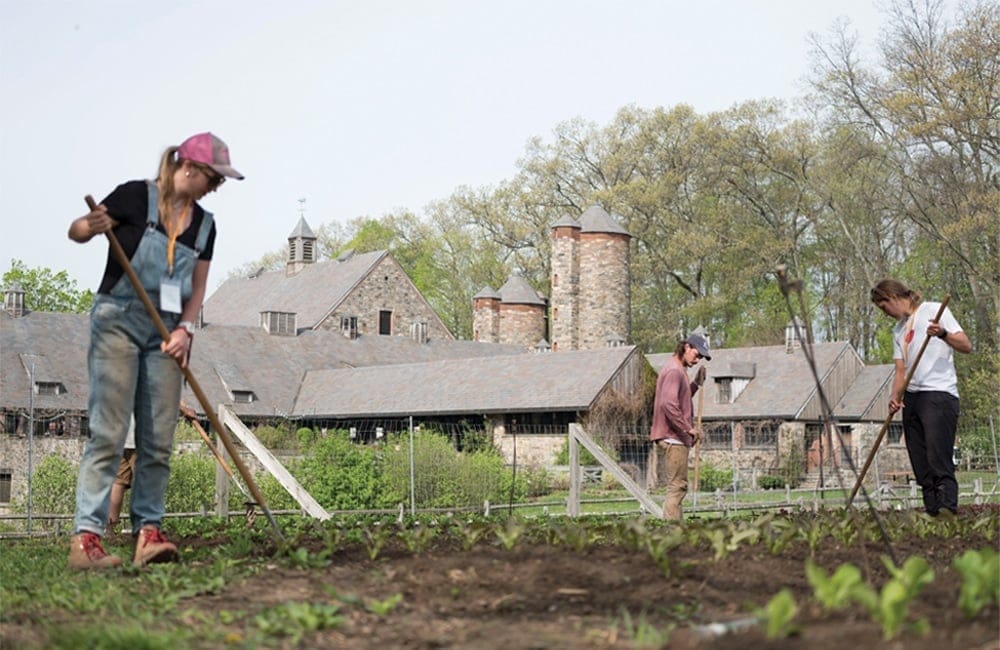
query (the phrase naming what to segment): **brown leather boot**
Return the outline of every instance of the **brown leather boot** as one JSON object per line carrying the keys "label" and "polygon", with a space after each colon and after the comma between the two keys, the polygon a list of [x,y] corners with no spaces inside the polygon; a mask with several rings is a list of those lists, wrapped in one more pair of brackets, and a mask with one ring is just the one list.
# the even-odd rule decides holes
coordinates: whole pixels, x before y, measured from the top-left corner
{"label": "brown leather boot", "polygon": [[176,562],[178,558],[177,546],[167,540],[167,539],[159,529],[153,526],[144,526],[138,533],[133,564],[136,568],[152,563]]}
{"label": "brown leather boot", "polygon": [[107,553],[103,548],[99,536],[91,532],[82,532],[71,537],[71,546],[68,561],[69,568],[77,570],[102,569],[114,568],[122,564],[121,558]]}

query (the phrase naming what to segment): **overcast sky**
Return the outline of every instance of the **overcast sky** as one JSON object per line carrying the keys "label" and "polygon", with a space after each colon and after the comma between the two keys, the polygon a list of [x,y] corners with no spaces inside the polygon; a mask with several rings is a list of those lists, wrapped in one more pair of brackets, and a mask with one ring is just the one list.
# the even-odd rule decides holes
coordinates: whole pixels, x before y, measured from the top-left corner
{"label": "overcast sky", "polygon": [[490,186],[511,177],[530,137],[549,138],[557,124],[577,117],[605,125],[620,107],[631,104],[644,108],[690,103],[702,115],[749,99],[797,97],[808,68],[808,33],[826,33],[837,17],[848,17],[865,45],[872,46],[883,19],[872,0],[629,0],[353,1],[172,0],[168,2],[1,0],[0,5],[0,194],[3,204],[0,275],[18,258],[33,268],[65,269],[81,288],[97,289],[107,247],[102,238],[81,246],[66,238],[69,221],[85,212],[84,194],[101,199],[123,180],[152,177],[162,150],[192,134],[210,129],[229,144],[234,166],[248,177],[242,182],[231,181],[201,203],[216,214],[219,234],[208,288],[213,291],[231,270],[283,245],[299,219],[301,197],[311,227],[406,208],[419,213],[431,201],[448,197],[458,186]]}

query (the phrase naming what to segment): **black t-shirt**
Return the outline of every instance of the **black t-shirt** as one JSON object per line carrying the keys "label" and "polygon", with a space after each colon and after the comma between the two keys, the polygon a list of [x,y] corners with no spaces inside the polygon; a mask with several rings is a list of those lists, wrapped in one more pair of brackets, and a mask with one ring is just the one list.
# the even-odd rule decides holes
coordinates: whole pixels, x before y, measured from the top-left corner
{"label": "black t-shirt", "polygon": [[[136,180],[119,185],[101,202],[107,209],[109,215],[120,223],[113,230],[127,257],[131,260],[145,231],[148,205],[148,190],[146,181]],[[125,272],[113,255],[109,246],[108,256],[103,278],[98,293],[108,294]],[[205,214],[204,209],[195,202],[190,226],[177,238],[179,242],[193,249]],[[216,234],[216,228],[214,222],[205,247],[201,252],[198,259],[208,261],[212,259]],[[157,226],[157,230],[167,234],[161,221]]]}

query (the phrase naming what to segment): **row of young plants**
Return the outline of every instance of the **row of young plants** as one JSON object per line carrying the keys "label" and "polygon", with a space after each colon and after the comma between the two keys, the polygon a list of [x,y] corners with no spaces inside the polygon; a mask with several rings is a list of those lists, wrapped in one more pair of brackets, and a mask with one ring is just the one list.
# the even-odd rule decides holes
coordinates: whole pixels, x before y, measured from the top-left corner
{"label": "row of young plants", "polygon": [[[846,548],[861,542],[884,541],[877,522],[869,516],[826,510],[814,515],[789,517],[773,513],[746,519],[692,520],[683,527],[644,517],[523,518],[470,515],[405,516],[392,520],[371,516],[338,517],[323,523],[305,519],[282,520],[284,542],[276,542],[262,521],[251,527],[214,518],[171,520],[171,536],[198,543],[181,543],[181,564],[151,567],[146,571],[123,570],[132,580],[112,580],[93,574],[65,574],[65,541],[6,542],[0,569],[0,623],[44,621],[51,640],[67,639],[70,645],[54,643],[53,647],[101,647],[107,636],[134,641],[141,630],[147,641],[140,647],[182,646],[194,635],[222,643],[295,645],[314,631],[339,627],[354,610],[385,617],[399,604],[402,596],[390,590],[380,598],[357,599],[349,594],[332,592],[323,602],[289,602],[256,610],[228,609],[219,616],[230,632],[221,633],[205,615],[184,606],[186,601],[201,595],[223,594],[230,585],[274,562],[295,570],[320,570],[357,551],[375,563],[389,555],[469,551],[484,545],[511,551],[526,545],[546,545],[583,555],[597,546],[608,545],[647,555],[665,578],[682,577],[688,567],[675,551],[686,546],[710,550],[709,560],[716,562],[754,546],[776,556],[795,548],[807,548],[809,557],[803,568],[812,590],[810,602],[830,613],[854,606],[868,613],[889,640],[905,630],[921,631],[928,623],[910,620],[909,605],[935,577],[926,558],[913,555],[897,566],[886,556],[882,561],[890,577],[881,585],[850,563],[824,570],[815,555],[832,543]],[[885,530],[890,542],[905,539],[966,539],[981,547],[954,557],[951,567],[962,578],[955,606],[969,619],[995,612],[1000,596],[1000,567],[995,549],[998,531],[997,510],[987,508],[979,516],[932,520],[912,513],[896,513]],[[773,638],[795,633],[801,606],[788,590],[781,590],[754,615]],[[637,637],[665,640],[669,630],[658,630],[642,615],[634,619],[625,611],[621,623]],[[66,618],[86,616],[95,624],[66,626]],[[147,638],[152,630],[163,643],[150,645]],[[119,628],[100,622],[123,621]]]}
{"label": "row of young plants", "polygon": [[[972,519],[947,518],[933,519],[911,512],[884,529],[873,517],[828,510],[806,518],[792,519],[771,513],[749,520],[703,520],[694,525],[676,526],[645,518],[548,518],[531,522],[512,517],[502,520],[467,515],[409,519],[391,523],[376,520],[332,523],[313,528],[322,533],[323,546],[312,550],[295,543],[311,535],[303,529],[292,542],[288,560],[300,568],[319,568],[328,565],[337,553],[361,546],[372,562],[388,551],[418,553],[456,546],[466,552],[483,543],[513,551],[518,545],[544,544],[583,554],[596,545],[610,544],[645,553],[666,578],[674,577],[684,566],[678,567],[673,551],[685,545],[709,547],[717,562],[747,546],[763,545],[771,555],[779,555],[795,544],[804,544],[810,553],[803,570],[813,591],[812,600],[826,612],[840,611],[858,604],[880,626],[887,641],[907,629],[920,633],[927,632],[927,620],[909,620],[910,605],[934,579],[934,572],[924,557],[910,556],[898,567],[887,554],[880,558],[890,577],[880,588],[862,577],[862,571],[852,563],[842,564],[829,574],[814,560],[817,550],[832,542],[847,548],[860,542],[891,542],[906,538],[980,538],[985,545],[979,549],[969,549],[954,559],[951,566],[962,578],[956,606],[969,620],[1000,604],[1000,558],[995,549],[999,523],[995,511],[987,510],[983,516]],[[800,609],[789,589],[782,589],[755,614],[771,638],[788,636],[798,631],[796,617]]]}

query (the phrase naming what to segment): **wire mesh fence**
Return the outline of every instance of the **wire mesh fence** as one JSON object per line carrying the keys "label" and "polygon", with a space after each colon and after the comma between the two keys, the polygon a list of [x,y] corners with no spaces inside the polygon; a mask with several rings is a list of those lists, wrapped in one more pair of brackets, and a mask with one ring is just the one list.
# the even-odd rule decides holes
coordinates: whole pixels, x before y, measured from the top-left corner
{"label": "wire mesh fence", "polygon": [[[398,418],[310,422],[277,418],[255,423],[254,432],[330,514],[365,513],[391,517],[420,512],[507,512],[565,514],[570,476],[567,425],[553,424]],[[841,505],[857,474],[872,446],[878,424],[841,430],[768,420],[703,423],[703,443],[692,452],[689,476],[693,485],[685,506],[686,512],[724,513],[763,508],[812,508]],[[997,435],[993,420],[960,422],[955,457],[963,503],[998,502]],[[919,507],[919,489],[914,483],[901,433],[892,426],[874,457],[864,493],[879,507]],[[657,470],[658,459],[645,426],[589,429],[590,433],[624,473],[659,501],[665,492]],[[25,529],[29,489],[38,489],[39,462],[54,454],[68,455],[72,470],[64,477],[71,504],[76,463],[65,436],[32,438],[35,481],[16,485],[10,468],[0,467],[0,529],[13,533]],[[584,485],[582,512],[639,513],[639,503],[620,490],[611,473],[583,449],[580,462]],[[229,482],[201,469],[197,490],[188,476],[182,483],[195,500],[171,511],[171,516],[245,515],[243,507],[221,507],[233,501],[223,486]],[[275,513],[299,516],[301,510],[252,457],[243,457]],[[204,456],[201,468],[215,466],[214,458],[196,436],[186,440],[179,427],[178,456]],[[68,513],[43,512],[36,506],[33,516],[36,529],[66,530]],[[175,461],[175,475],[187,465]]]}

